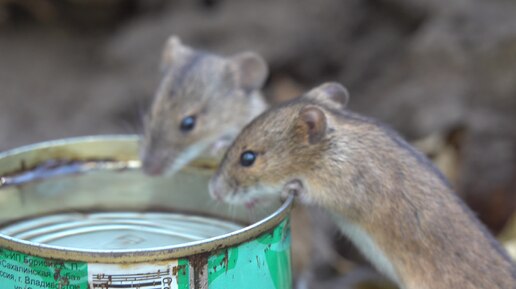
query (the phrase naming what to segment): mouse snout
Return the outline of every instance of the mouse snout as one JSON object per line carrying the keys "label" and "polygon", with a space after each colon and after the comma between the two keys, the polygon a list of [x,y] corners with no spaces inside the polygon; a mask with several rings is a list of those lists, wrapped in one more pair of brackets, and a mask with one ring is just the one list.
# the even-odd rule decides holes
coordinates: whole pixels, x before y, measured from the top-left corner
{"label": "mouse snout", "polygon": [[142,163],[142,169],[145,174],[152,176],[158,176],[163,174],[165,170],[167,165],[165,161],[163,160],[148,157],[144,157]]}
{"label": "mouse snout", "polygon": [[145,161],[142,167],[142,168],[145,174],[152,176],[158,176],[163,174],[164,170],[164,166],[158,163],[146,162]]}
{"label": "mouse snout", "polygon": [[222,177],[217,173],[211,179],[209,183],[209,192],[212,199],[219,201],[223,200],[224,193],[225,193],[227,189]]}

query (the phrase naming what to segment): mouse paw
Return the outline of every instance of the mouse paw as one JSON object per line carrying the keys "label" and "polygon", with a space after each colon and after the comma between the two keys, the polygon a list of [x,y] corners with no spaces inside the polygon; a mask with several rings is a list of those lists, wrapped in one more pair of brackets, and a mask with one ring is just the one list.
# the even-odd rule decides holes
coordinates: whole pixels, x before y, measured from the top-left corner
{"label": "mouse paw", "polygon": [[222,156],[229,147],[231,143],[231,141],[227,139],[219,139],[212,145],[209,151],[209,154],[212,156]]}
{"label": "mouse paw", "polygon": [[282,191],[281,193],[281,197],[282,199],[286,199],[289,195],[293,194],[294,196],[298,196],[302,194],[304,194],[304,188],[302,182],[296,179],[289,182],[284,186]]}

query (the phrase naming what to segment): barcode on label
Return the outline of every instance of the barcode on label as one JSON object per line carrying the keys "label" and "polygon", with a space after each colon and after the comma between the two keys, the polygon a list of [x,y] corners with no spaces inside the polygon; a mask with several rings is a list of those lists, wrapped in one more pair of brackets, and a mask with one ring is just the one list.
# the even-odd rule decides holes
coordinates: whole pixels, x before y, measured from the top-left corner
{"label": "barcode on label", "polygon": [[159,266],[151,265],[141,266],[143,265],[131,266],[105,265],[97,264],[89,268],[90,289],[122,289],[127,288],[150,289],[177,289],[177,282],[176,277],[172,273],[172,265],[166,266]]}

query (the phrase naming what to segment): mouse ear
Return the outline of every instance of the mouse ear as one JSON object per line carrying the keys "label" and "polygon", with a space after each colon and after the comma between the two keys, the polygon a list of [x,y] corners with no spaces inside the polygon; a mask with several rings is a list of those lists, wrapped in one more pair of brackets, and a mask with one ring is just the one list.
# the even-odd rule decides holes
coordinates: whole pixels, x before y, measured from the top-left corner
{"label": "mouse ear", "polygon": [[327,123],[327,119],[324,111],[319,108],[315,106],[305,106],[299,113],[298,126],[304,135],[309,144],[314,144],[318,143],[323,139],[326,134]]}
{"label": "mouse ear", "polygon": [[262,57],[257,54],[253,52],[246,52],[235,55],[231,59],[231,67],[234,73],[238,83],[240,87],[247,91],[261,89],[268,75],[268,67],[265,61]]}
{"label": "mouse ear", "polygon": [[345,108],[349,100],[349,92],[344,86],[339,83],[335,82],[327,82],[311,90],[307,93],[305,97],[316,100],[316,101],[341,109]]}
{"label": "mouse ear", "polygon": [[166,43],[162,54],[161,69],[164,70],[168,68],[176,59],[183,56],[188,52],[189,48],[183,45],[179,37],[173,35],[169,37]]}

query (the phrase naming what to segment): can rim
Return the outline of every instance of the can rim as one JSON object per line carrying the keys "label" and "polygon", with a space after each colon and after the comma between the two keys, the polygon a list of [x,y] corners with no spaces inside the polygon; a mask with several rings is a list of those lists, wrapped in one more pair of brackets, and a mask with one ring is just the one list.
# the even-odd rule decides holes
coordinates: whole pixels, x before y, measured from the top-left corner
{"label": "can rim", "polygon": [[[161,261],[180,258],[204,253],[237,245],[256,237],[273,229],[285,219],[286,219],[292,207],[294,196],[289,195],[279,208],[266,217],[250,225],[235,231],[225,234],[207,239],[169,246],[164,246],[141,249],[111,250],[97,250],[75,249],[57,246],[36,243],[11,237],[0,233],[0,247],[39,257],[55,259],[79,261],[94,263],[128,263]],[[136,140],[138,136],[130,135],[104,135],[100,136],[92,136],[69,138],[61,140],[56,140],[38,143],[9,150],[0,154],[0,158],[40,148],[58,144],[91,141],[114,140]]]}

